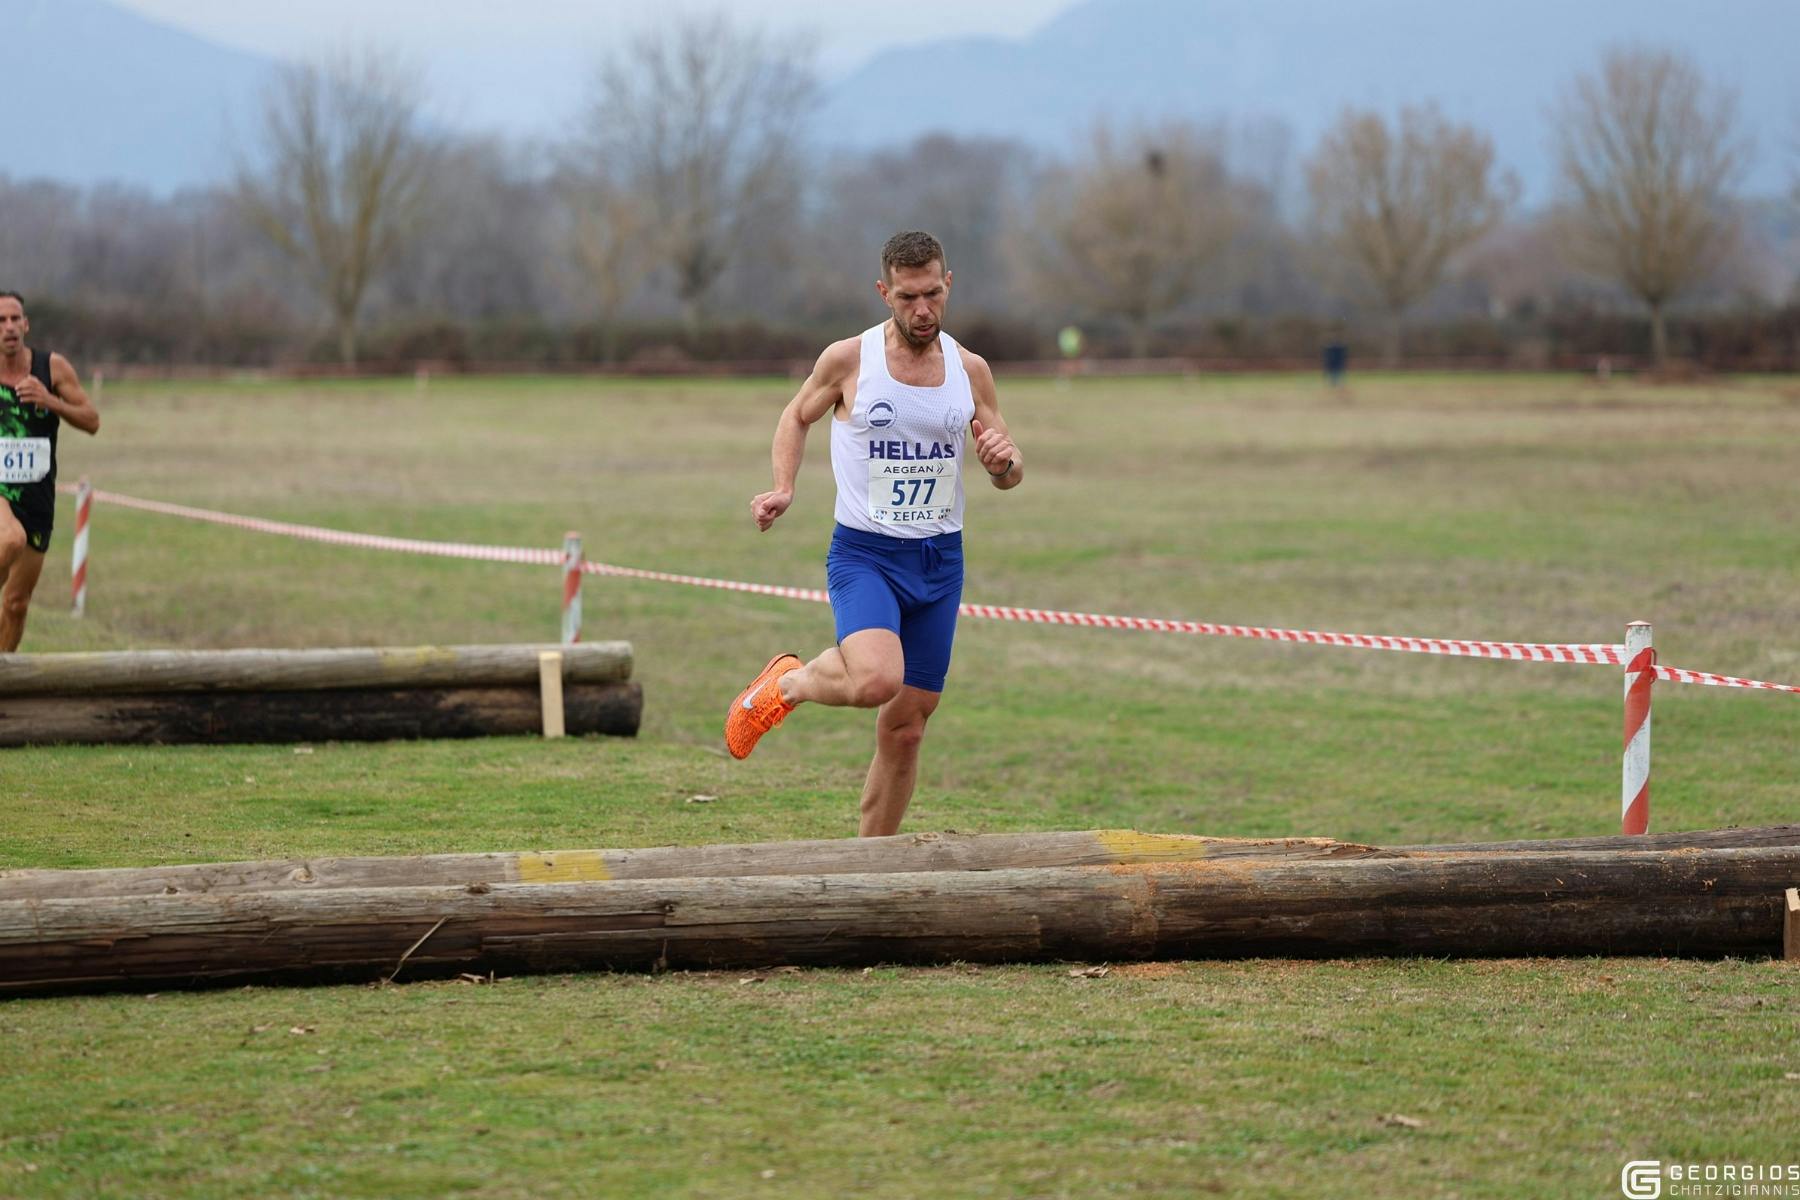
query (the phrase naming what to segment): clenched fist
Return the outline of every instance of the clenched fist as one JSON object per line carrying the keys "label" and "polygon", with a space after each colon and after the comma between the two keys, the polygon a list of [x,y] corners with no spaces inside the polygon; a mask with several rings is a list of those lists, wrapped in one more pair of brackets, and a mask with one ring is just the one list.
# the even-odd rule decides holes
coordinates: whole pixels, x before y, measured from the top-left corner
{"label": "clenched fist", "polygon": [[14,390],[19,401],[32,404],[39,407],[44,407],[46,399],[49,394],[37,377],[32,375],[27,375],[17,386]]}
{"label": "clenched fist", "polygon": [[752,515],[760,531],[767,531],[778,517],[782,515],[792,503],[793,492],[776,490],[761,493],[754,497],[751,503]]}
{"label": "clenched fist", "polygon": [[1016,447],[1008,435],[1000,430],[985,427],[978,418],[971,422],[975,441],[975,452],[990,476],[999,477],[1007,474],[1019,458]]}

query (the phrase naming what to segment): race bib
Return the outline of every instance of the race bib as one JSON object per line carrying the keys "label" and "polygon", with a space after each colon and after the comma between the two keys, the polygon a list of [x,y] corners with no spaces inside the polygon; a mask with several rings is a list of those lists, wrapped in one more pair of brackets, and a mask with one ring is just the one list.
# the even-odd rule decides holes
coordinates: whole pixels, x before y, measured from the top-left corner
{"label": "race bib", "polygon": [[0,438],[0,483],[37,483],[49,474],[52,463],[51,443],[48,438]]}
{"label": "race bib", "polygon": [[869,514],[872,520],[884,524],[904,524],[945,520],[951,516],[959,479],[959,463],[955,458],[923,460],[869,459]]}

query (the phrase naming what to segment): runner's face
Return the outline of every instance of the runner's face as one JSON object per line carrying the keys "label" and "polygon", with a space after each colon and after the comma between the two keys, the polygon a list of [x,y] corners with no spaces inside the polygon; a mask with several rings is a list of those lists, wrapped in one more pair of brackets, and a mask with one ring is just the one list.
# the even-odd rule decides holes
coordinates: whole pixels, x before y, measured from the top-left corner
{"label": "runner's face", "polygon": [[877,283],[878,290],[892,313],[896,326],[910,345],[919,349],[929,344],[938,334],[951,283],[951,273],[946,271],[940,261],[934,261],[923,267],[895,267],[887,278]]}
{"label": "runner's face", "polygon": [[19,351],[29,327],[22,305],[13,297],[0,298],[0,355],[11,356]]}

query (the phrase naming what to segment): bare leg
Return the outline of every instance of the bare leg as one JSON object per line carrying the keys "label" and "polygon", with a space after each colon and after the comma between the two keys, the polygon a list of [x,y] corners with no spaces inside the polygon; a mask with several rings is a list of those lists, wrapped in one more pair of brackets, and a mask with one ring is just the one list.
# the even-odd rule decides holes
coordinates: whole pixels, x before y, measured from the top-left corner
{"label": "bare leg", "polygon": [[941,694],[904,685],[904,652],[897,633],[883,629],[860,630],[803,666],[780,677],[783,698],[793,704],[809,701],[835,706],[878,707],[876,751],[868,773],[860,804],[860,835],[879,836],[897,832],[916,784],[918,751],[927,720],[937,706]]}
{"label": "bare leg", "polygon": [[883,836],[897,833],[915,787],[919,750],[927,721],[937,706],[942,694],[904,685],[896,696],[881,707],[877,720],[877,748],[870,766],[860,805],[860,837]]}
{"label": "bare leg", "polygon": [[16,651],[21,641],[28,605],[42,570],[45,555],[28,547],[23,530],[8,507],[0,504],[0,654]]}
{"label": "bare leg", "polygon": [[781,676],[780,685],[783,699],[794,704],[810,701],[831,706],[875,707],[888,703],[901,690],[904,671],[904,655],[898,635],[886,629],[866,629],[847,636],[840,646],[830,648],[802,667]]}

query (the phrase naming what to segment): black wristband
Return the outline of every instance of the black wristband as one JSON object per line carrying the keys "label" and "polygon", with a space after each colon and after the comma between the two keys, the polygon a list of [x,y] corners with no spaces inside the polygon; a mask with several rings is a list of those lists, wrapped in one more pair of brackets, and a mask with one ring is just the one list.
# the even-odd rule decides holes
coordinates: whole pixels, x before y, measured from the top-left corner
{"label": "black wristband", "polygon": [[998,473],[987,471],[991,478],[999,479],[1010,475],[1017,465],[1016,459],[1011,459],[1006,469]]}

